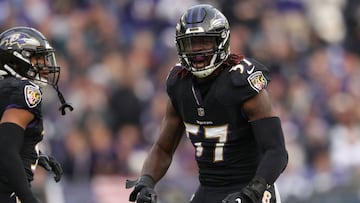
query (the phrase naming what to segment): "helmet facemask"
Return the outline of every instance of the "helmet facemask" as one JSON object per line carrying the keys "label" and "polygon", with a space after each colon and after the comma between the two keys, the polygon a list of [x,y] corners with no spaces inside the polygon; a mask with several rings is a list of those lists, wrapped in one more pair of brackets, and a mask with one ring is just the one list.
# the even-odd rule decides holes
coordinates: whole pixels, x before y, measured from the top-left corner
{"label": "helmet facemask", "polygon": [[225,61],[228,55],[229,50],[224,48],[227,46],[224,46],[228,39],[229,33],[224,32],[220,33],[216,33],[203,35],[186,35],[177,38],[177,45],[179,56],[181,61],[185,66],[185,68],[197,77],[202,78],[209,76],[213,71],[221,65],[223,61]]}
{"label": "helmet facemask", "polygon": [[41,86],[45,86],[45,85],[49,84],[53,86],[56,86],[58,82],[60,74],[60,67],[57,65],[54,51],[52,50],[40,50],[42,51],[37,51],[31,58],[32,68],[29,69],[27,73],[31,80],[37,84]]}

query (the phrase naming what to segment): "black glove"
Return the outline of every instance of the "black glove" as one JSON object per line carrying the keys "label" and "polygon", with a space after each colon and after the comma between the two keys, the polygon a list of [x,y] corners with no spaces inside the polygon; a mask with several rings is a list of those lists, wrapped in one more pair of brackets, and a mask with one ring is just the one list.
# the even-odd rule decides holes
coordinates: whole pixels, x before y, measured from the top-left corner
{"label": "black glove", "polygon": [[48,171],[52,171],[54,174],[54,180],[57,182],[59,182],[63,173],[63,172],[62,168],[60,164],[54,157],[46,155],[40,152],[39,157],[38,164],[46,170]]}
{"label": "black glove", "polygon": [[223,201],[222,199],[222,203],[258,203],[259,201],[262,197],[264,192],[267,188],[267,186],[266,182],[263,178],[257,177],[256,177],[244,188],[243,188],[241,192],[238,192],[227,195],[227,196]]}
{"label": "black glove", "polygon": [[252,201],[241,192],[234,192],[236,193],[228,194],[226,198],[222,200],[222,203],[253,203]]}
{"label": "black glove", "polygon": [[129,197],[129,201],[139,203],[156,203],[157,201],[157,196],[154,190],[155,182],[153,178],[151,176],[147,175],[142,175],[144,176],[140,176],[137,180],[133,181],[129,180],[126,181],[126,189],[134,187],[134,189],[131,193]]}

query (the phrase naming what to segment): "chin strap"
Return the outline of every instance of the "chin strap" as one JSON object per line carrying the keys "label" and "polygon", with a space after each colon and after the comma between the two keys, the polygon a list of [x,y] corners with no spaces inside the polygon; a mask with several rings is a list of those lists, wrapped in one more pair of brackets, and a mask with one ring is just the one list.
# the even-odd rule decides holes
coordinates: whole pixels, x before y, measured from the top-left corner
{"label": "chin strap", "polygon": [[63,115],[67,114],[66,113],[65,109],[67,108],[71,111],[73,111],[74,108],[68,103],[65,100],[57,85],[53,85],[54,89],[57,91],[58,97],[61,103],[61,106],[59,107],[59,111],[61,111],[61,114]]}

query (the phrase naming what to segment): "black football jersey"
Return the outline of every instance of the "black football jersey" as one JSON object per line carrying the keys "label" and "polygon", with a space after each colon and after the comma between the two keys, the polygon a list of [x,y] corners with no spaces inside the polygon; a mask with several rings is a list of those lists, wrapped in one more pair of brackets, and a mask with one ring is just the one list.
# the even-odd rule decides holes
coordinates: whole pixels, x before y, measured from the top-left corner
{"label": "black football jersey", "polygon": [[[17,78],[9,77],[4,79],[0,79],[0,116],[2,116],[5,110],[10,108],[14,108],[25,109],[33,113],[36,117],[28,125],[25,130],[24,141],[23,145],[21,149],[21,157],[24,164],[28,180],[31,181],[33,180],[33,171],[36,167],[38,154],[37,145],[43,138],[43,123],[42,119],[41,106],[42,94],[38,86],[32,83],[27,80],[22,80]],[[6,177],[0,177],[0,182],[6,182]]]}
{"label": "black football jersey", "polygon": [[168,76],[167,81],[167,91],[173,105],[181,117],[186,127],[186,134],[191,141],[195,149],[195,156],[199,169],[199,180],[203,185],[216,186],[246,183],[252,179],[256,171],[261,155],[259,151],[249,123],[241,108],[242,104],[267,86],[270,81],[269,71],[265,66],[252,59],[242,59],[236,66],[228,67],[223,64],[221,73],[215,79],[199,84],[195,81],[192,75],[187,72],[180,66],[173,67]]}

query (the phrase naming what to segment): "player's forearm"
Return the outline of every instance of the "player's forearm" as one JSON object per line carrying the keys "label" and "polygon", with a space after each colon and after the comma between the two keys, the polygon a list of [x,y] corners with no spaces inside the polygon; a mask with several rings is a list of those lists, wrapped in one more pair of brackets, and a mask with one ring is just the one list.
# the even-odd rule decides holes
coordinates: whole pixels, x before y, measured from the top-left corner
{"label": "player's forearm", "polygon": [[273,184],[280,175],[287,165],[288,159],[286,150],[278,148],[276,149],[272,149],[265,152],[259,165],[256,172],[256,176],[264,178],[267,182],[269,184]]}
{"label": "player's forearm", "polygon": [[27,179],[23,163],[19,154],[23,140],[23,136],[24,130],[19,126],[15,124],[11,123],[4,123],[0,125],[0,165],[2,173],[6,176],[8,180],[10,185],[13,189],[22,202],[27,203],[36,203],[37,201],[32,192],[30,188],[30,185]]}
{"label": "player's forearm", "polygon": [[149,154],[144,163],[141,174],[144,175],[149,175],[154,179],[155,183],[159,181],[166,173],[172,161],[172,154],[170,154],[161,149],[158,145],[154,144]]}
{"label": "player's forearm", "polygon": [[255,136],[263,155],[256,172],[256,176],[260,177],[266,180],[267,184],[273,184],[280,175],[285,168],[287,164],[288,160],[288,155],[285,146],[284,138],[280,120],[278,117],[269,117],[251,122],[252,128]]}

